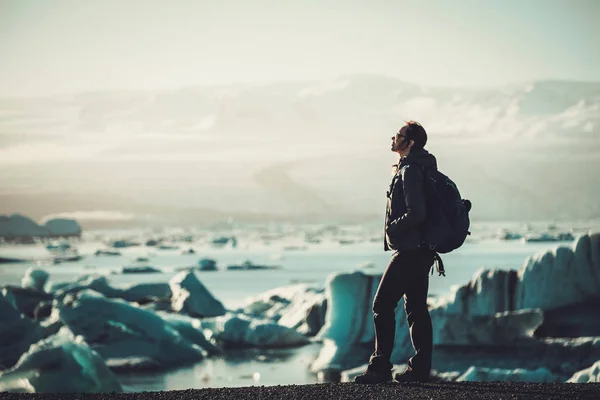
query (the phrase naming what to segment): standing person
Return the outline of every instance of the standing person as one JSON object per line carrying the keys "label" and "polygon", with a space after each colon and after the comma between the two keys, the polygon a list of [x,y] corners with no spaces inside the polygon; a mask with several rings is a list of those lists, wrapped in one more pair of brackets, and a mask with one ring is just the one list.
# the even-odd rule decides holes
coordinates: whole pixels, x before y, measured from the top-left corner
{"label": "standing person", "polygon": [[426,216],[424,173],[426,169],[438,169],[435,157],[424,149],[427,139],[426,131],[419,123],[412,121],[406,123],[392,139],[391,150],[399,154],[400,159],[387,196],[384,249],[395,251],[382,277],[374,299],[373,307],[375,331],[375,350],[370,358],[367,371],[355,378],[355,383],[370,384],[392,381],[390,357],[392,353],[395,335],[395,309],[403,295],[404,303],[411,339],[416,354],[408,361],[408,369],[403,373],[394,375],[394,379],[400,382],[427,382],[430,376],[432,353],[432,326],[427,303],[429,272],[436,258],[436,253],[428,248],[422,248],[421,232]]}

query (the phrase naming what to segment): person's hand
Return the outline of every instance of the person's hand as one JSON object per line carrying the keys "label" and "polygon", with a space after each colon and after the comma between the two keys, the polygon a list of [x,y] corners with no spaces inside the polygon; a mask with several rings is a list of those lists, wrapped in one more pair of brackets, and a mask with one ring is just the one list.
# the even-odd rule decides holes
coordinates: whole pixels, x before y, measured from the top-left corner
{"label": "person's hand", "polygon": [[397,220],[391,220],[393,221],[389,221],[386,227],[386,233],[391,236],[392,234],[393,236],[395,232],[396,233],[398,227],[397,222]]}

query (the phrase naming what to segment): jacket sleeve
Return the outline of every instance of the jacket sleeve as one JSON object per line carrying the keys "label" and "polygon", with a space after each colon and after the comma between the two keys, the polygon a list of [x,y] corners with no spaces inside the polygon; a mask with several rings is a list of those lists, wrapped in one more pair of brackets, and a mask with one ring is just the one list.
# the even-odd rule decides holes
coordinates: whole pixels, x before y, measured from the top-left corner
{"label": "jacket sleeve", "polygon": [[424,176],[423,169],[418,166],[414,166],[408,165],[402,172],[402,180],[406,212],[400,217],[390,222],[388,226],[388,233],[397,234],[404,232],[418,226],[423,223],[426,217],[426,206],[424,188]]}

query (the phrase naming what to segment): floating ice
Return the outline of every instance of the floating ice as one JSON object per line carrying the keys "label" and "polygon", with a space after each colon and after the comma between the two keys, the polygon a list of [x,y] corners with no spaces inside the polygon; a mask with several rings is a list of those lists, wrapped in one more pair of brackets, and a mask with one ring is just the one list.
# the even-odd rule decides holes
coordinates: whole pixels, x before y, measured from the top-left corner
{"label": "floating ice", "polygon": [[149,298],[169,299],[172,293],[168,283],[139,283],[141,284],[136,284],[123,288],[120,297],[131,302],[138,302],[146,300]]}
{"label": "floating ice", "polygon": [[[317,338],[323,340],[324,345],[318,357],[311,365],[311,371],[316,372],[327,370],[341,371],[355,366],[364,361],[364,351],[357,351],[356,346],[372,346],[374,338],[374,331],[371,311],[374,297],[381,275],[373,275],[359,271],[351,273],[330,274],[326,284],[326,293],[328,306],[326,321]],[[403,320],[402,316],[397,315],[397,325]],[[400,313],[401,307],[397,307],[397,313]]]}
{"label": "floating ice", "polygon": [[512,370],[493,368],[486,368],[471,366],[466,372],[456,379],[456,381],[484,381],[488,382],[493,381],[528,382],[556,382],[560,380],[548,370],[541,367],[535,370],[516,369]]}
{"label": "floating ice", "polygon": [[133,274],[154,273],[161,273],[162,271],[150,265],[129,265],[131,266],[126,266],[122,267],[122,271],[121,269],[122,274]]}
{"label": "floating ice", "polygon": [[47,230],[43,227],[39,226],[35,221],[25,216],[18,214],[13,214],[9,216],[0,215],[0,237],[4,237],[10,239],[29,237],[43,237],[48,235]]}
{"label": "floating ice", "polygon": [[600,382],[600,361],[598,361],[588,368],[577,372],[571,378],[566,381],[572,383],[589,383],[593,382],[597,383]]}
{"label": "floating ice", "polygon": [[315,336],[325,323],[326,303],[324,289],[303,284],[296,284],[273,289],[263,293],[249,300],[243,311],[244,313],[252,316],[271,319],[278,322],[281,325],[294,329],[303,334],[309,336]]}
{"label": "floating ice", "polygon": [[293,329],[278,324],[272,321],[253,319],[242,314],[229,314],[215,318],[202,321],[202,327],[212,330],[215,339],[227,346],[240,347],[251,347],[274,348],[294,347],[306,344],[310,341],[305,336]]}
{"label": "floating ice", "polygon": [[18,311],[15,305],[15,300],[11,293],[3,289],[0,293],[0,368],[8,368],[14,365],[18,360],[22,353],[26,351],[32,343],[37,342],[42,336],[42,331],[38,325],[22,314]]}
{"label": "floating ice", "polygon": [[[184,315],[161,312],[159,315],[171,326],[190,342],[206,350],[209,355],[220,353],[220,349],[207,338],[207,336],[202,328],[201,320]],[[212,331],[207,334],[212,337]]]}
{"label": "floating ice", "polygon": [[598,297],[600,290],[600,233],[580,235],[571,247],[558,247],[538,254],[527,259],[520,271],[482,270],[478,271],[470,282],[456,289],[452,295],[437,302],[438,306],[445,308],[447,313],[456,314],[466,314],[476,316],[523,309],[540,309],[544,311],[592,300]]}
{"label": "floating ice", "polygon": [[52,219],[45,222],[44,227],[48,232],[49,235],[55,237],[59,237],[80,236],[82,231],[81,227],[78,222],[72,219],[60,218],[55,218],[57,219]]}
{"label": "floating ice", "polygon": [[[502,346],[518,341],[534,341],[533,332],[543,323],[545,310],[552,310],[560,306],[591,301],[600,294],[600,233],[579,237],[571,248],[567,247],[551,250],[528,261],[521,271],[480,270],[470,282],[456,289],[452,295],[438,299],[430,309],[434,330],[434,345],[465,345]],[[381,275],[367,275],[363,272],[332,274],[328,280],[326,289],[328,306],[327,319],[325,325],[318,335],[324,342],[321,352],[311,366],[312,371],[334,370],[341,371],[360,364],[357,356],[365,346],[373,348],[374,336],[372,317],[372,303]],[[395,363],[405,361],[413,352],[401,299],[396,309],[396,336],[391,361]],[[550,350],[551,344],[539,342],[540,351]]]}
{"label": "floating ice", "polygon": [[177,312],[187,314],[193,317],[211,317],[224,315],[226,310],[220,301],[216,299],[198,279],[194,273],[183,271],[174,276],[169,282],[172,293],[172,309]]}
{"label": "floating ice", "polygon": [[108,299],[100,294],[89,289],[78,293],[76,297],[69,295],[61,302],[55,302],[55,306],[58,310],[60,319],[77,335],[82,335],[92,348],[98,352],[105,360],[126,358],[130,357],[151,359],[163,367],[177,365],[202,359],[205,353],[203,349],[189,341],[170,324],[154,313],[134,306],[120,299]]}
{"label": "floating ice", "polygon": [[36,269],[31,267],[26,272],[24,276],[21,281],[21,286],[24,288],[30,288],[42,291],[49,277],[49,273],[44,270],[40,269]]}
{"label": "floating ice", "polygon": [[47,221],[44,225],[40,226],[34,221],[28,217],[18,214],[14,214],[9,216],[0,215],[0,237],[4,237],[10,239],[40,237],[58,237],[81,236],[81,228],[77,221],[70,219],[54,219]]}
{"label": "floating ice", "polygon": [[102,294],[108,298],[121,298],[130,302],[136,302],[145,303],[157,299],[170,299],[172,293],[168,283],[146,283],[134,284],[123,287],[112,287],[105,276],[97,275],[86,275],[76,279],[74,282],[56,283],[50,285],[49,291],[54,293],[57,298],[62,298],[68,294],[76,293],[84,290],[89,289]]}
{"label": "floating ice", "polygon": [[76,338],[68,328],[63,327],[58,333],[31,346],[27,352],[23,354],[15,366],[0,375],[0,391],[35,392],[75,392],[80,393],[121,392],[122,388],[113,373],[109,370],[100,356],[89,347],[81,337]]}
{"label": "floating ice", "polygon": [[520,283],[517,288],[516,295],[516,308],[539,308],[547,310],[566,305],[578,303],[597,297],[600,293],[600,233],[580,235],[570,247],[558,247],[527,259],[523,267],[519,272]]}
{"label": "floating ice", "polygon": [[35,289],[28,288],[24,288],[16,286],[7,285],[2,290],[5,295],[10,296],[12,302],[18,311],[29,317],[34,318],[35,316],[35,309],[41,304],[45,302],[47,303],[52,301],[53,299],[52,295]]}
{"label": "floating ice", "polygon": [[112,298],[120,297],[121,291],[111,286],[105,276],[93,274],[94,275],[85,275],[78,278],[73,282],[59,283],[51,284],[47,291],[54,293],[56,297],[61,298],[70,293],[76,293],[84,290],[89,289],[102,294],[107,297]]}

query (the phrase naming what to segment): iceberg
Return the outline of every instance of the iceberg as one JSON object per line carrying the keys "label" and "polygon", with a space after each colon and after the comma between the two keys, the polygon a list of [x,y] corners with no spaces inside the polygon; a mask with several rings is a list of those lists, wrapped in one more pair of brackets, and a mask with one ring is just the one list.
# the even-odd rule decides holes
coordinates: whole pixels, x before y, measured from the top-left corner
{"label": "iceberg", "polygon": [[523,267],[519,272],[519,283],[515,295],[515,304],[517,309],[524,308],[539,308],[543,310],[548,310],[571,304],[580,303],[591,299],[598,298],[600,285],[600,233],[580,235],[570,247],[562,246],[536,255],[527,259]]}
{"label": "iceberg", "polygon": [[105,276],[94,274],[90,275],[85,275],[78,278],[73,282],[59,283],[50,285],[48,291],[54,294],[57,298],[62,299],[68,294],[75,293],[88,289],[100,293],[109,298],[115,298],[120,297],[121,291],[111,286]]}
{"label": "iceberg", "polygon": [[166,322],[176,330],[191,343],[200,347],[206,351],[208,355],[219,354],[221,351],[219,347],[210,341],[208,337],[212,337],[212,332],[203,330],[201,321],[198,319],[183,315],[170,313],[161,312],[159,314],[163,319]]}
{"label": "iceberg", "polygon": [[[323,341],[323,347],[317,358],[311,365],[311,371],[316,373],[329,370],[342,371],[364,363],[365,358],[373,351],[372,345],[374,341],[374,326],[372,320],[372,305],[381,275],[368,274],[362,271],[357,271],[352,273],[345,273],[331,274],[326,283],[326,295],[328,307],[326,321],[316,338]],[[396,316],[397,326],[405,319],[399,314],[404,311],[399,305]]]}
{"label": "iceberg", "polygon": [[108,246],[115,248],[123,248],[139,246],[141,244],[140,243],[133,241],[125,239],[121,240],[116,240],[109,243]]}
{"label": "iceberg", "polygon": [[0,215],[0,236],[9,240],[21,239],[22,238],[43,237],[47,236],[47,230],[43,227],[39,226],[35,221],[25,216],[18,214],[14,214],[9,216],[4,215]]}
{"label": "iceberg", "polygon": [[170,299],[171,295],[172,295],[170,287],[168,283],[141,283],[122,288],[122,291],[119,297],[130,302],[146,302],[150,299],[154,298],[161,299]]}
{"label": "iceberg", "polygon": [[172,294],[171,300],[172,308],[175,312],[187,314],[193,317],[214,317],[226,314],[226,309],[219,300],[217,300],[199,280],[193,272],[182,271],[169,280],[169,284]]}
{"label": "iceberg", "polygon": [[515,382],[557,382],[561,380],[553,375],[550,371],[545,368],[541,367],[535,370],[527,370],[519,368],[512,370],[493,368],[476,367],[472,366],[463,374],[455,380],[460,382],[469,381],[483,381],[488,382],[492,381]]}
{"label": "iceberg", "polygon": [[130,266],[125,266],[121,269],[122,274],[134,274],[155,273],[162,273],[162,271],[150,265],[128,265]]}
{"label": "iceberg", "polygon": [[48,221],[43,225],[39,225],[31,219],[25,216],[18,214],[14,214],[9,216],[0,215],[0,236],[9,240],[28,238],[45,237],[80,237],[82,231],[80,226],[77,221],[70,219],[53,219]]}
{"label": "iceberg", "polygon": [[72,219],[60,218],[55,218],[57,219],[52,219],[45,222],[44,227],[47,231],[49,236],[54,237],[62,237],[81,236],[82,230],[80,224],[76,221]]}
{"label": "iceberg", "polygon": [[27,288],[23,288],[16,286],[7,285],[1,289],[5,296],[10,296],[12,304],[14,305],[19,312],[31,318],[35,318],[35,310],[40,304],[51,303],[53,299],[52,295],[35,289]]}
{"label": "iceberg", "polygon": [[83,336],[86,342],[106,360],[130,358],[146,358],[154,361],[163,368],[203,359],[205,355],[204,349],[192,343],[177,331],[173,326],[151,311],[145,310],[119,299],[108,299],[99,293],[86,289],[74,295],[67,295],[62,302],[56,300],[54,306],[58,311],[60,320],[71,329],[74,334]]}
{"label": "iceberg", "polygon": [[[514,346],[521,345],[536,348],[540,355],[559,354],[566,359],[570,359],[570,355],[563,352],[558,344],[534,338],[534,334],[547,320],[546,314],[554,316],[552,311],[562,306],[571,305],[582,310],[577,320],[595,320],[596,312],[594,307],[583,307],[588,303],[597,301],[600,291],[600,233],[581,235],[572,246],[550,250],[526,261],[521,271],[479,270],[470,282],[453,290],[450,296],[429,300],[433,329],[434,346]],[[363,270],[350,273],[332,274],[327,280],[326,293],[328,308],[325,325],[316,337],[324,341],[321,351],[311,366],[312,372],[329,371],[342,371],[361,364],[373,350],[374,336],[372,317],[372,303],[381,275],[367,275]],[[396,309],[396,336],[391,359],[392,363],[401,363],[413,354],[412,346],[401,299]],[[564,341],[564,347],[573,353],[577,344],[573,341]],[[586,332],[595,335],[600,335],[592,329],[600,324],[590,324]]]}
{"label": "iceberg", "polygon": [[572,246],[557,247],[528,258],[519,271],[483,270],[478,271],[470,282],[454,290],[452,296],[438,300],[436,306],[444,307],[448,314],[466,314],[475,316],[490,315],[500,312],[528,309],[539,309],[545,312],[569,305],[581,304],[598,298],[600,285],[600,233],[582,235],[577,238]]}
{"label": "iceberg", "polygon": [[29,288],[37,290],[42,291],[47,282],[49,277],[49,273],[41,269],[37,269],[30,267],[26,272],[24,276],[21,281],[21,286],[24,288]]}
{"label": "iceberg", "polygon": [[11,293],[3,290],[0,294],[0,370],[8,368],[14,365],[19,359],[21,355],[28,349],[30,345],[42,338],[42,331],[38,325],[27,317],[21,314],[16,308],[14,298]]}
{"label": "iceberg", "polygon": [[203,258],[198,261],[197,268],[201,271],[216,271],[217,269],[217,264],[215,260],[210,258]]}
{"label": "iceberg", "polygon": [[211,330],[215,339],[219,342],[228,347],[246,347],[277,348],[294,347],[304,345],[309,343],[308,338],[295,330],[278,324],[272,321],[251,318],[242,314],[236,314],[230,313],[226,315],[202,321],[202,327]]}
{"label": "iceberg", "polygon": [[32,392],[79,393],[122,392],[121,386],[114,375],[108,368],[100,356],[89,347],[81,337],[76,337],[64,326],[56,334],[33,345],[21,357],[14,367],[0,374],[0,391]]}
{"label": "iceberg", "polygon": [[567,380],[568,383],[600,383],[600,361],[597,361],[590,367],[580,371],[576,372],[572,377]]}
{"label": "iceberg", "polygon": [[122,287],[114,287],[110,285],[106,277],[101,275],[94,274],[92,275],[85,275],[78,278],[73,282],[56,283],[49,285],[48,290],[54,294],[57,298],[62,299],[68,294],[76,293],[84,290],[89,289],[102,294],[108,298],[121,298],[129,302],[146,303],[156,300],[166,299],[170,300],[172,293],[168,283],[146,283],[134,284]]}
{"label": "iceberg", "polygon": [[[437,308],[430,311],[433,324],[433,339],[434,345],[451,346],[511,346],[520,341],[525,341],[533,339],[534,332],[543,322],[543,314],[541,310],[534,309],[497,313],[492,316],[471,316],[467,314],[448,314],[442,309]],[[403,334],[409,328],[405,327],[399,332],[400,338],[410,341],[410,336]],[[410,342],[405,345],[408,355],[412,349],[409,347]]]}
{"label": "iceberg", "polygon": [[104,256],[102,255],[111,256],[119,256],[123,255],[118,251],[114,251],[109,249],[99,249],[93,254],[96,256]]}
{"label": "iceberg", "polygon": [[325,318],[327,307],[324,289],[304,284],[297,284],[276,288],[263,293],[249,300],[243,309],[244,313],[251,316],[269,319],[276,321],[281,325],[294,329],[307,336],[312,336],[316,335],[325,323]]}

